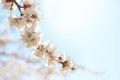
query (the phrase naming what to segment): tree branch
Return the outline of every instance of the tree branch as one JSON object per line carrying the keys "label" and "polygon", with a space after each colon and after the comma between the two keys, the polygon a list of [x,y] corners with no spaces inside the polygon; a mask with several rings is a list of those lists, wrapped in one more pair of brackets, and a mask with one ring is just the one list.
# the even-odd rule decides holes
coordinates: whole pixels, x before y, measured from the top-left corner
{"label": "tree branch", "polygon": [[23,8],[23,6],[19,5],[16,0],[12,0],[16,5],[20,13],[20,17],[21,16],[23,15],[21,11],[21,8]]}

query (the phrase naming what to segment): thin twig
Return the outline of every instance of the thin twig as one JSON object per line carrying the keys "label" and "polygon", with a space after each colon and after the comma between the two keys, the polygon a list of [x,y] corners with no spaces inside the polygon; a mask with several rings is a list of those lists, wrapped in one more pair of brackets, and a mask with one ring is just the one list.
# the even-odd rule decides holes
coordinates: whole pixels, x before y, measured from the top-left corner
{"label": "thin twig", "polygon": [[20,12],[20,16],[22,16],[23,15],[21,11],[21,8],[24,8],[22,6],[18,4],[16,0],[13,0],[13,1],[16,5],[18,9]]}
{"label": "thin twig", "polygon": [[11,6],[10,10],[12,10],[13,4],[13,0]]}

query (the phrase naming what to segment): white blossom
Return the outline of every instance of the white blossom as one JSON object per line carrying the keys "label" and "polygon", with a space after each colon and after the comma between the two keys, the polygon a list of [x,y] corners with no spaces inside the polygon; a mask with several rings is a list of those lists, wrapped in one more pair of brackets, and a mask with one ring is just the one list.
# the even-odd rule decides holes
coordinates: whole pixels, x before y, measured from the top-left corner
{"label": "white blossom", "polygon": [[70,71],[71,70],[73,66],[73,62],[72,62],[71,58],[65,58],[67,59],[63,62],[62,67],[62,71]]}
{"label": "white blossom", "polygon": [[42,17],[40,12],[36,10],[37,11],[33,11],[33,9],[28,9],[23,11],[22,10],[23,17],[22,15],[22,20],[23,20],[25,24],[31,24],[37,21],[39,21],[43,18]]}
{"label": "white blossom", "polygon": [[46,58],[47,64],[49,66],[55,66],[57,63],[57,50],[53,45],[53,44],[47,41],[48,42],[42,42],[39,47],[35,50],[34,49],[34,53],[32,54],[36,55],[36,56],[41,58],[42,57]]}
{"label": "white blossom", "polygon": [[47,60],[47,65],[53,67],[55,67],[57,64],[57,53],[56,55],[57,51],[58,50],[55,49],[51,50],[49,53],[48,51]]}
{"label": "white blossom", "polygon": [[63,53],[59,56],[57,56],[57,50],[52,43],[48,41],[43,41],[42,43],[42,33],[40,31],[39,22],[42,18],[41,11],[40,13],[39,8],[37,4],[32,0],[22,0],[23,4],[23,6],[19,5],[17,1],[11,0],[2,0],[3,5],[3,9],[4,8],[8,10],[14,10],[16,6],[16,4],[19,10],[21,15],[19,16],[21,17],[16,16],[15,14],[11,14],[8,18],[10,25],[11,26],[17,28],[19,30],[21,30],[21,36],[22,40],[27,47],[32,47],[32,49],[36,47],[37,46],[38,46],[37,49],[34,49],[33,52],[34,55],[41,59],[44,59],[46,63],[47,66],[50,67],[56,67],[58,68],[60,67],[57,67],[57,64],[61,64],[60,70],[63,72],[72,71],[70,70],[75,70],[75,66],[74,63],[70,57],[66,57],[65,53]]}
{"label": "white blossom", "polygon": [[30,26],[32,27],[28,27],[26,26],[24,30],[23,32],[22,30],[21,36],[23,41],[27,46],[28,47],[33,47],[38,45],[41,41],[42,33],[38,30],[40,29],[35,28],[38,26],[34,25]]}
{"label": "white blossom", "polygon": [[3,6],[4,9],[11,10],[15,10],[16,8],[15,2],[14,4],[12,1],[13,0],[2,0]]}
{"label": "white blossom", "polygon": [[[33,9],[33,10],[39,10],[39,7],[38,4],[36,4],[35,2],[23,2],[23,6],[25,10],[30,9],[32,10]],[[27,1],[27,0],[26,0]],[[29,0],[28,1],[29,1]]]}
{"label": "white blossom", "polygon": [[14,14],[13,14],[9,16],[8,19],[11,27],[14,27],[18,29],[23,29],[25,26],[24,21],[20,20],[22,19],[18,17]]}
{"label": "white blossom", "polygon": [[64,62],[66,60],[66,56],[64,52],[58,57],[58,62]]}
{"label": "white blossom", "polygon": [[67,72],[68,71],[75,70],[75,67],[73,62],[71,58],[70,57],[66,57],[64,52],[62,55],[58,57],[58,62],[61,63],[62,66],[61,69],[62,72]]}
{"label": "white blossom", "polygon": [[33,2],[33,0],[23,0],[21,1],[25,4],[32,4]]}
{"label": "white blossom", "polygon": [[45,56],[44,44],[42,43],[37,47],[38,48],[34,50],[33,53],[34,55],[40,58],[44,58]]}
{"label": "white blossom", "polygon": [[[37,4],[31,4],[31,5],[23,10],[22,10],[21,14],[22,13],[21,19],[24,24],[26,25],[30,25],[40,21],[42,18],[42,17],[41,13],[36,5]],[[30,4],[25,4],[28,5]]]}

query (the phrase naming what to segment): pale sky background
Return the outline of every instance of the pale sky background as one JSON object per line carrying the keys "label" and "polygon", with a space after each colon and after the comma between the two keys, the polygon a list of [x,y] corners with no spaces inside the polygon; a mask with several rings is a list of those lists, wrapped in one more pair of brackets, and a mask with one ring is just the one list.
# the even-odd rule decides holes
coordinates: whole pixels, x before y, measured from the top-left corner
{"label": "pale sky background", "polygon": [[40,0],[41,11],[42,11],[44,17],[43,22],[41,22],[42,31],[44,32],[44,38],[47,39],[51,40],[58,48],[59,52],[65,51],[68,55],[73,57],[73,58],[76,62],[77,63],[84,65],[93,69],[101,70],[105,70],[106,71],[104,75],[94,75],[90,73],[80,70],[77,72],[71,75],[70,76],[67,80],[120,80],[120,30],[120,0]]}
{"label": "pale sky background", "polygon": [[[81,64],[88,67],[92,69],[100,70],[104,70],[106,72],[102,75],[95,75],[91,73],[89,73],[85,71],[79,70],[73,73],[68,75],[70,77],[63,79],[65,78],[59,79],[62,80],[120,80],[120,29],[120,0],[41,0],[39,2],[40,4],[40,8],[42,12],[43,16],[43,21],[41,21],[41,29],[44,34],[44,40],[49,40],[53,42],[54,44],[58,49],[59,54],[64,51],[67,55],[71,56],[76,63]],[[8,14],[6,13],[0,13],[0,18],[3,19],[5,18],[4,14]],[[54,78],[56,79],[54,80],[60,80],[58,79]],[[0,11],[5,11],[3,10],[2,10]]]}

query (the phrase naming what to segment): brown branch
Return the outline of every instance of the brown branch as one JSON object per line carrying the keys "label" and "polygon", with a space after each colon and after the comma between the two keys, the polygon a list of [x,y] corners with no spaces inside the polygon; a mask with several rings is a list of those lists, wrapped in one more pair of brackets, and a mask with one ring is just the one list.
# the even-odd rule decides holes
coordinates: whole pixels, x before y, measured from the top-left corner
{"label": "brown branch", "polygon": [[10,10],[12,10],[13,2],[13,0],[11,6]]}
{"label": "brown branch", "polygon": [[19,5],[16,0],[12,0],[16,5],[20,13],[20,17],[21,16],[23,15],[21,11],[21,8],[23,8],[23,6]]}

